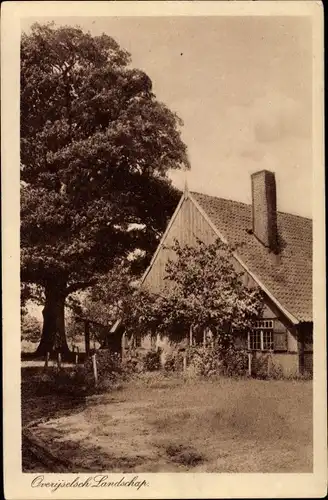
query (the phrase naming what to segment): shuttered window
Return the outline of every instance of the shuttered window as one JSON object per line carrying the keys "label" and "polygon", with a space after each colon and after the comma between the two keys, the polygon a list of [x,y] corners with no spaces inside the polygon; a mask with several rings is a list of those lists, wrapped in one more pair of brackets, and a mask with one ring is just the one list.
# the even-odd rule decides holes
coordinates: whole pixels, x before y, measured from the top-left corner
{"label": "shuttered window", "polygon": [[277,351],[286,351],[287,349],[287,337],[286,332],[274,332],[274,350]]}
{"label": "shuttered window", "polygon": [[273,327],[274,329],[274,350],[279,352],[283,351],[287,351],[287,331],[285,326],[277,319],[276,320],[275,318]]}

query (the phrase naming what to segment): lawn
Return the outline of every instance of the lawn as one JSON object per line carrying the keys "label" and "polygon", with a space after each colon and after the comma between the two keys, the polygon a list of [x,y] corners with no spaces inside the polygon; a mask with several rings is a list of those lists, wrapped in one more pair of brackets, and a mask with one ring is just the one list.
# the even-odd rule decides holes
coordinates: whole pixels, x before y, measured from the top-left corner
{"label": "lawn", "polygon": [[272,381],[223,379],[214,382],[204,381],[187,381],[155,375],[127,383],[122,389],[111,393],[89,397],[83,406],[53,417],[33,428],[34,435],[40,439],[55,453],[72,461],[74,471],[79,472],[105,471],[110,472],[246,472],[312,472],[312,383],[308,381]]}

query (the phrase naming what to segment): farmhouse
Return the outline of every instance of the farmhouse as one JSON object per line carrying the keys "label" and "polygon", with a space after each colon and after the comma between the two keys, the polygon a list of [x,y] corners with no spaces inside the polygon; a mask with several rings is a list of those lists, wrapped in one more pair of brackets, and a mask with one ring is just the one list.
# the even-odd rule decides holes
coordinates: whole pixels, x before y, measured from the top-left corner
{"label": "farmhouse", "polygon": [[[185,190],[146,272],[143,277],[142,286],[158,294],[164,285],[163,281],[166,263],[172,255],[171,245],[177,240],[182,244],[194,245],[198,239],[210,244],[218,237],[224,242],[238,248],[234,255],[236,266],[243,274],[244,283],[250,286],[259,286],[264,291],[265,305],[262,319],[254,324],[254,329],[244,336],[236,336],[236,346],[246,348],[253,352],[253,356],[261,356],[270,352],[275,364],[279,365],[287,376],[312,371],[312,223],[310,219],[287,213],[277,212],[275,173],[263,170],[251,175],[252,205],[230,200],[223,199]],[[170,343],[167,338],[149,337],[133,339],[134,345],[142,350],[160,346],[164,351],[169,348]],[[186,342],[193,345],[201,340],[194,338],[186,331]],[[128,340],[123,337],[123,345],[127,348]]]}

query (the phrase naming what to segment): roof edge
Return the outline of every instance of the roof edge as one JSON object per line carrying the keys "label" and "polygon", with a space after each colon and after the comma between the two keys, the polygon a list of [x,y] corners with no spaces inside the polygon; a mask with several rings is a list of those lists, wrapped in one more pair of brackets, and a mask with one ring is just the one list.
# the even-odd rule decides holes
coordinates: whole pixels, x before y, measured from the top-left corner
{"label": "roof edge", "polygon": [[[244,269],[254,280],[266,294],[274,303],[287,318],[294,324],[298,324],[299,320],[282,305],[276,298],[259,279],[248,267],[238,255],[236,252],[232,252],[234,257],[240,264]],[[217,227],[211,220],[204,209],[200,205],[194,198],[190,192],[189,194],[189,198],[194,205],[217,235],[224,243],[228,244],[228,240],[224,237]]]}
{"label": "roof edge", "polygon": [[162,236],[160,241],[147,268],[142,276],[140,284],[142,285],[144,282],[153,265],[156,258],[159,252],[162,247],[166,237],[169,232],[172,225],[177,216],[178,213],[183,203],[186,199],[190,197],[189,191],[185,190],[185,192],[183,192],[178,204],[169,222],[165,231]]}
{"label": "roof edge", "polygon": [[[238,200],[221,197],[199,192],[197,191],[190,191],[191,196],[192,195],[197,195],[204,196],[218,200],[223,200],[228,202],[237,203],[241,205],[244,205],[248,207],[252,207],[252,203],[248,203]],[[307,220],[313,223],[313,218],[289,212],[278,210],[277,209],[277,214],[285,215],[289,215],[295,217],[296,217]]]}

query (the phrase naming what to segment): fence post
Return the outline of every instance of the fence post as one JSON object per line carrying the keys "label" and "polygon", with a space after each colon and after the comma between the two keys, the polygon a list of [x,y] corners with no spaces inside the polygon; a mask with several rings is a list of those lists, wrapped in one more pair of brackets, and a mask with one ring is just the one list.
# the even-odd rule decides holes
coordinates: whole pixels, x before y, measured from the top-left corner
{"label": "fence post", "polygon": [[75,364],[78,364],[79,349],[77,345],[76,347],[74,344],[73,349],[73,353],[75,353]]}
{"label": "fence post", "polygon": [[252,362],[251,353],[249,350],[248,355],[248,375],[251,376],[252,374]]}
{"label": "fence post", "polygon": [[190,325],[189,334],[189,345],[192,346],[193,344],[193,332],[192,325]]}
{"label": "fence post", "polygon": [[61,353],[59,352],[58,351],[57,358],[58,369],[61,369]]}
{"label": "fence post", "polygon": [[94,376],[95,382],[95,387],[97,387],[98,383],[98,378],[97,367],[96,358],[96,354],[93,354],[92,357],[92,363]]}
{"label": "fence post", "polygon": [[84,324],[85,326],[85,349],[86,355],[88,358],[90,351],[90,324],[88,320],[85,320]]}
{"label": "fence post", "polygon": [[187,357],[186,350],[183,355],[183,371],[185,372],[187,368]]}

